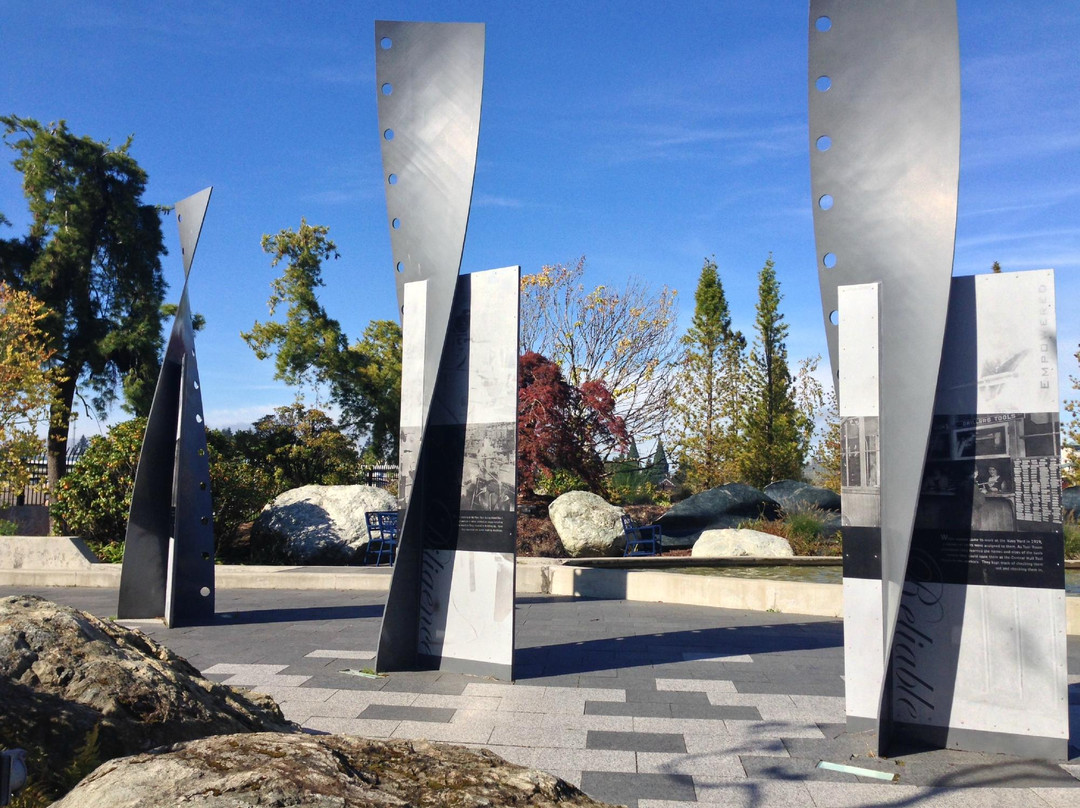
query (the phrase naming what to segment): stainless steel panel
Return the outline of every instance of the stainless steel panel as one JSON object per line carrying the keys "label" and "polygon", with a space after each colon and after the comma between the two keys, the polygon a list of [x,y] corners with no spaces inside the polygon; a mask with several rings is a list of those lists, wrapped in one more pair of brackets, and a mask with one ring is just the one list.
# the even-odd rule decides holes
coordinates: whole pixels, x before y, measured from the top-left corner
{"label": "stainless steel panel", "polygon": [[959,54],[955,0],[810,0],[808,93],[809,97],[812,195],[822,303],[834,380],[837,372],[837,332],[832,320],[839,285],[881,282],[881,474],[883,609],[883,648],[892,647],[929,431],[945,324],[954,249],[959,159],[960,109]]}
{"label": "stainless steel panel", "polygon": [[404,283],[423,280],[429,281],[426,330],[424,407],[425,423],[460,266],[469,215],[475,170],[483,85],[485,27],[478,23],[375,22],[376,71],[379,131],[390,234],[399,309],[404,306]]}

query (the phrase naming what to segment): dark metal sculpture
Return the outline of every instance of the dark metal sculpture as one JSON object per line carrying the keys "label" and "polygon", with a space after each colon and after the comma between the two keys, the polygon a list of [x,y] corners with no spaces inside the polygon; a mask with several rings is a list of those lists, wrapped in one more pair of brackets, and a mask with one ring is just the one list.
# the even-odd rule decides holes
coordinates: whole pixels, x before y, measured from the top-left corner
{"label": "dark metal sculpture", "polygon": [[161,618],[170,626],[205,622],[214,616],[214,547],[208,455],[187,282],[212,189],[208,188],[176,204],[185,276],[183,290],[163,361],[140,454],[126,536],[118,606],[119,618]]}
{"label": "dark metal sculpture", "polygon": [[479,24],[376,22],[375,41],[379,123],[393,258],[403,325],[402,419],[400,449],[402,518],[398,553],[381,630],[376,666],[380,670],[438,667],[512,678],[513,647],[518,273],[516,268],[458,277],[473,186],[483,83],[484,27]]}

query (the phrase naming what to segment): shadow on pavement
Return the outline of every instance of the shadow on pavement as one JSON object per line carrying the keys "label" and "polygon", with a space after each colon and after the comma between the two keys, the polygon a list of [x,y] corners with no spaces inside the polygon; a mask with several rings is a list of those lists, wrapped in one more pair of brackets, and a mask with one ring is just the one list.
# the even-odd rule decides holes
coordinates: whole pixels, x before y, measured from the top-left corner
{"label": "shadow on pavement", "polygon": [[357,605],[355,606],[322,606],[295,608],[277,608],[253,610],[239,610],[216,613],[211,625],[252,624],[259,624],[352,619],[370,619],[382,617],[383,605]]}

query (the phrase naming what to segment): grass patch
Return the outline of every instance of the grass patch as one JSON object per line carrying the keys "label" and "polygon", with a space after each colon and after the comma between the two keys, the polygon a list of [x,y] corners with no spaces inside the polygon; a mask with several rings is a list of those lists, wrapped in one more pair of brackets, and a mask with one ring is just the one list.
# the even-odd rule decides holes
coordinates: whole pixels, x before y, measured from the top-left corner
{"label": "grass patch", "polygon": [[1063,524],[1064,538],[1064,554],[1066,559],[1071,560],[1080,560],[1080,524],[1078,524],[1076,514],[1071,511],[1066,517]]}

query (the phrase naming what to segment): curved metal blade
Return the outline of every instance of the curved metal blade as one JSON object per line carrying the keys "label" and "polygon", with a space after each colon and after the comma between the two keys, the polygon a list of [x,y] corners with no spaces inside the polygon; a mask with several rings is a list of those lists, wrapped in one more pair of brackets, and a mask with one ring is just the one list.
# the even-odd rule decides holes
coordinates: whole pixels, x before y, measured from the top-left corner
{"label": "curved metal blade", "polygon": [[384,177],[399,309],[403,306],[404,283],[428,280],[425,360],[424,407],[425,424],[460,266],[469,215],[475,170],[483,84],[485,25],[377,21],[375,25],[378,110]]}
{"label": "curved metal blade", "polygon": [[176,203],[175,208],[180,238],[185,277],[185,282],[190,272],[190,269],[197,246],[205,215],[213,188],[209,187]]}
{"label": "curved metal blade", "polygon": [[929,433],[948,305],[954,247],[959,163],[960,109],[959,49],[955,0],[811,0],[809,26],[809,95],[811,174],[820,286],[833,378],[837,379],[837,329],[830,316],[836,311],[839,285],[881,282],[881,488],[884,649],[891,648]]}

